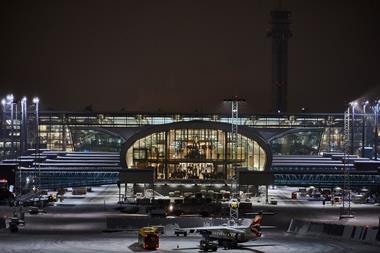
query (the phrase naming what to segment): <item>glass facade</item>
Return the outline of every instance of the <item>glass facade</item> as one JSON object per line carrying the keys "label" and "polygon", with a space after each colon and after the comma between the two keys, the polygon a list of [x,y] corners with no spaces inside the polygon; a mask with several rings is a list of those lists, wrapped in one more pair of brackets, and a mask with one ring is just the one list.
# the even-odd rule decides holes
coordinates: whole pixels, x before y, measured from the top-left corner
{"label": "glass facade", "polygon": [[[157,125],[188,121],[199,120],[214,122],[231,123],[231,119],[229,115],[217,114],[194,115],[188,114],[134,114],[119,112],[121,113],[93,113],[89,112],[85,113],[81,112],[76,113],[46,112],[41,112],[40,121],[40,143],[42,148],[47,148],[55,150],[65,150],[69,151],[77,149],[78,145],[74,145],[75,141],[72,136],[75,128],[133,128],[151,125]],[[341,130],[343,125],[343,114],[312,114],[298,114],[294,115],[278,114],[258,114],[254,115],[240,115],[238,124],[256,128],[291,128],[318,127],[325,131],[323,136],[325,141],[321,143],[321,148],[320,152],[331,150],[340,151],[341,148],[339,140],[333,145],[331,141],[326,144],[326,140],[341,139],[342,135],[341,131],[337,134],[333,131],[328,130],[332,128]],[[30,135],[33,135],[33,131],[30,131]],[[32,137],[30,143],[34,143]],[[330,138],[329,135],[334,136]]]}
{"label": "glass facade", "polygon": [[73,151],[74,149],[71,136],[72,132],[69,130],[67,126],[63,125],[40,125],[39,127],[39,131],[40,141],[42,148],[45,148],[51,150],[58,150]]}
{"label": "glass facade", "polygon": [[121,146],[124,142],[124,141],[121,137],[115,136],[106,132],[98,131],[99,130],[84,129],[72,128],[71,131],[72,138],[74,151],[89,152],[120,152]]}
{"label": "glass facade", "polygon": [[[74,133],[75,129],[82,128],[82,129],[111,128],[117,129],[124,128],[135,128],[144,126],[165,124],[188,121],[201,120],[211,122],[231,123],[230,114],[181,114],[159,113],[134,113],[120,112],[110,113],[76,112],[41,111],[39,117],[39,143],[41,149],[69,151],[78,150],[88,150],[92,137],[86,137],[82,146],[77,140],[84,138],[82,133]],[[238,124],[254,128],[299,128],[317,128],[322,131],[318,152],[341,152],[343,148],[343,135],[344,115],[328,113],[305,113],[301,114],[261,114],[239,115]],[[15,108],[13,117],[9,105],[2,108],[0,124],[1,128],[0,135],[0,159],[13,158],[20,154],[21,126],[21,112]],[[350,118],[350,130],[353,134],[353,153],[360,155],[363,147],[368,147],[370,151],[368,156],[372,157],[375,144],[375,118],[374,113],[361,114],[356,112],[354,119]],[[302,132],[300,137],[292,136],[293,140],[282,139],[272,143],[278,153],[291,153],[295,151],[285,147],[287,141],[296,143],[301,149],[300,153],[315,153],[316,141],[310,136],[309,140]],[[27,130],[27,148],[34,148],[36,143],[36,126],[34,110],[32,106],[28,111]],[[102,139],[101,143],[105,143],[105,150],[112,149],[111,145],[117,145],[113,150],[119,150],[117,142],[113,140],[107,141],[108,137],[101,134],[94,133],[90,134]],[[93,150],[101,149],[102,144],[98,144]],[[380,140],[377,140],[378,150],[380,152]],[[305,148],[305,143],[312,145]],[[378,135],[380,135],[380,127],[378,127]],[[377,121],[380,126],[380,117]]]}
{"label": "glass facade", "polygon": [[320,148],[320,144],[322,132],[322,129],[315,129],[317,130],[309,131],[299,130],[299,131],[287,134],[278,138],[273,139],[270,143],[271,149],[273,154],[278,155],[318,155]]}
{"label": "glass facade", "polygon": [[162,132],[154,133],[138,140],[127,150],[126,161],[128,167],[149,168],[154,168],[156,172],[156,179],[229,179],[234,176],[234,172],[235,168],[248,168],[248,170],[256,170],[260,171],[264,170],[266,159],[266,155],[263,149],[257,142],[242,135],[238,135],[236,144],[232,139],[231,133],[220,130],[206,129],[178,129]]}
{"label": "glass facade", "polygon": [[344,139],[343,136],[343,128],[334,127],[330,127],[330,128],[323,129],[323,133],[320,146],[320,150],[323,152],[333,152],[331,151],[338,152],[343,152]]}

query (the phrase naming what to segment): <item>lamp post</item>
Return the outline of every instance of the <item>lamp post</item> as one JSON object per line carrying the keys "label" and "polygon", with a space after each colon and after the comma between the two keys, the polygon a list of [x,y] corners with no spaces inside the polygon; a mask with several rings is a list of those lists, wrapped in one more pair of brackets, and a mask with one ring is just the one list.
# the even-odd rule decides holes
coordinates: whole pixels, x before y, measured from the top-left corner
{"label": "lamp post", "polygon": [[[232,160],[234,159],[238,159],[237,155],[238,137],[239,114],[239,103],[247,102],[246,101],[246,100],[236,96],[232,98],[223,99],[225,103],[231,103],[231,142],[233,143],[231,155]],[[235,176],[236,178],[236,174],[235,172]]]}
{"label": "lamp post", "polygon": [[357,102],[351,102],[350,105],[351,105],[352,113],[352,121],[351,138],[351,152],[350,152],[352,156],[354,153],[354,131],[355,123],[354,125],[355,115],[355,107],[357,106]]}
{"label": "lamp post", "polygon": [[362,121],[363,119],[362,126],[362,157],[366,156],[365,155],[365,147],[366,133],[365,135],[366,131],[366,107],[369,103],[369,101],[368,100],[363,103],[363,117]]}
{"label": "lamp post", "polygon": [[11,131],[11,146],[10,157],[13,158],[14,152],[14,108],[13,106],[14,102],[14,98],[13,94],[8,94],[6,97],[6,104],[10,105],[10,109]]}
{"label": "lamp post", "polygon": [[[350,177],[350,169],[348,169],[346,165],[348,158],[347,159],[348,147],[348,142],[350,138],[348,138],[349,134],[349,124],[345,124],[345,145],[344,149],[343,166],[344,170],[343,181],[343,193],[342,206],[339,219],[347,218],[351,218],[355,217],[351,214],[351,198]],[[355,107],[357,104],[357,102],[351,102],[350,104],[352,111],[352,120],[351,141],[350,148],[351,154],[354,154],[354,115]],[[348,209],[346,212],[346,204],[345,206],[347,191],[348,193]],[[349,123],[349,116],[345,117],[345,122],[347,119],[347,123]],[[347,111],[349,114],[349,107]]]}
{"label": "lamp post", "polygon": [[[230,152],[230,156],[233,163],[231,164],[237,163],[238,161],[238,151],[237,153],[238,145],[238,136],[239,114],[239,103],[242,103],[247,101],[237,96],[234,97],[225,99],[224,100],[225,103],[231,103],[231,137],[230,141],[232,142],[232,147],[231,145],[232,152]],[[231,181],[231,192],[233,189],[233,183],[235,183],[235,191],[237,191],[238,186],[238,182],[236,166],[234,164],[233,167],[234,175]],[[227,176],[228,175],[227,170],[226,163],[224,166],[225,166],[226,179],[228,179]],[[228,137],[226,138],[226,142],[227,144]],[[227,159],[226,157],[225,155],[225,159]]]}
{"label": "lamp post", "polygon": [[27,98],[25,97],[23,97],[21,101],[21,129],[20,143],[21,155],[24,155],[26,151],[27,141]]}
{"label": "lamp post", "polygon": [[[27,139],[26,134],[27,136],[27,126],[26,128],[27,120],[27,98],[24,96],[21,100],[21,115],[20,134],[20,155],[24,155],[26,151]],[[22,171],[23,170],[19,169],[19,192],[21,196],[22,194]]]}
{"label": "lamp post", "polygon": [[[231,103],[231,128],[232,138],[231,138],[234,143],[237,144],[237,137],[239,121],[239,103],[243,103],[247,101],[246,100],[236,96],[232,98],[224,99],[225,104],[226,103]],[[236,149],[234,149],[233,156],[236,156],[235,151],[236,153]]]}
{"label": "lamp post", "polygon": [[[4,97],[1,101],[2,108],[2,112],[1,129],[1,139],[4,140],[5,134],[5,122],[6,112],[5,114],[6,108],[6,100]],[[5,155],[5,151],[4,146],[5,148],[5,143],[3,143],[3,154],[2,152],[1,156]]]}
{"label": "lamp post", "polygon": [[378,153],[377,152],[378,135],[378,120],[379,112],[380,98],[376,103],[374,108],[375,114],[375,123],[374,140],[374,159],[377,160]]}
{"label": "lamp post", "polygon": [[[37,153],[39,158],[40,157],[39,152],[39,99],[38,97],[34,97],[33,99],[33,103],[35,106],[35,175],[37,171],[37,161],[39,165],[39,163],[37,160]],[[40,174],[39,172],[39,190],[40,188]],[[39,167],[40,169],[40,166]]]}

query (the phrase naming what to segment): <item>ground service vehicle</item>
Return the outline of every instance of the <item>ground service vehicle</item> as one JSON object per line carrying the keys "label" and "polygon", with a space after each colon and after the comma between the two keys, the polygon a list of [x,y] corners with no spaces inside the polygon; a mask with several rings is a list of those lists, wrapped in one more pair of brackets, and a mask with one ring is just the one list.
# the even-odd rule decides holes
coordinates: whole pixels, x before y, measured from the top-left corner
{"label": "ground service vehicle", "polygon": [[9,191],[8,186],[8,181],[5,179],[0,179],[0,202],[8,202],[10,205],[15,199],[15,194],[13,192]]}
{"label": "ground service vehicle", "polygon": [[57,195],[53,193],[49,195],[48,198],[48,202],[57,202]]}
{"label": "ground service vehicle", "polygon": [[85,187],[74,187],[72,191],[72,195],[85,195],[87,192],[87,188]]}
{"label": "ground service vehicle", "polygon": [[200,243],[200,250],[205,252],[210,251],[217,251],[218,245],[216,243],[209,241],[205,240],[201,240]]}
{"label": "ground service vehicle", "polygon": [[17,217],[12,217],[9,223],[9,227],[10,233],[11,231],[13,233],[18,232],[19,228],[18,229],[19,221]]}
{"label": "ground service vehicle", "polygon": [[143,249],[152,250],[159,248],[159,232],[157,228],[158,227],[143,227],[139,229],[138,236],[138,242],[139,246],[143,248]]}
{"label": "ground service vehicle", "polygon": [[174,234],[178,237],[180,235],[184,235],[182,236],[186,237],[188,233],[186,230],[180,229],[175,229],[175,230]]}

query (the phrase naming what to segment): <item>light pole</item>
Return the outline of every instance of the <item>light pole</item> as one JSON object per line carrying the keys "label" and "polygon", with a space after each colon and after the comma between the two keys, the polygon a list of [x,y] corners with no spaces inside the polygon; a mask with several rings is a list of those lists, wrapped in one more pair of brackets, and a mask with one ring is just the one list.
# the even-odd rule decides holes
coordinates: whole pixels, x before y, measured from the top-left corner
{"label": "light pole", "polygon": [[10,157],[13,158],[14,152],[14,110],[13,106],[14,102],[14,98],[13,94],[8,94],[6,97],[6,104],[10,105],[10,109],[11,131],[11,144]]}
{"label": "light pole", "polygon": [[[339,219],[347,218],[351,218],[355,217],[351,214],[351,200],[350,177],[350,170],[348,169],[346,164],[348,159],[347,155],[348,151],[348,142],[350,141],[349,134],[349,111],[350,109],[349,106],[345,114],[345,140],[344,149],[343,166],[344,170],[343,179],[343,186],[342,203],[342,207],[340,210],[340,215]],[[354,113],[355,107],[357,104],[357,102],[351,102],[350,105],[352,109],[352,121],[351,140],[350,149],[352,155],[354,152]],[[347,191],[348,193],[348,209],[346,213],[346,206],[345,206]],[[346,116],[347,113],[347,118]],[[347,125],[346,123],[347,120]]]}
{"label": "light pole", "polygon": [[5,124],[6,118],[5,120],[6,115],[5,110],[6,112],[6,100],[4,97],[1,101],[2,108],[2,112],[1,129],[1,139],[4,141],[3,146],[3,150],[1,156],[0,154],[0,158],[5,155]]}
{"label": "light pole", "polygon": [[21,155],[24,155],[26,151],[27,141],[27,98],[24,96],[21,101],[21,127],[20,143]]}
{"label": "light pole", "polygon": [[380,99],[378,100],[377,100],[374,108],[375,114],[375,123],[374,140],[374,159],[377,160],[378,153],[377,152],[378,135],[378,121],[379,111]]}
{"label": "light pole", "polygon": [[[238,138],[239,112],[239,103],[242,103],[247,101],[245,100],[236,96],[232,98],[224,99],[225,104],[226,103],[231,103],[231,142],[233,143],[231,155],[232,155],[232,160],[235,159],[237,160],[237,154]],[[236,172],[235,175],[236,177]]]}
{"label": "light pole", "polygon": [[[39,99],[38,97],[34,97],[33,99],[33,103],[35,106],[35,175],[37,171],[37,161],[39,165],[39,163],[37,160],[37,153],[39,158],[40,157],[39,152]],[[40,172],[39,174],[39,191],[40,189]],[[40,169],[40,166],[39,167]]]}
{"label": "light pole", "polygon": [[366,133],[365,135],[366,131],[366,107],[369,103],[369,101],[368,100],[363,103],[363,117],[362,121],[363,119],[362,126],[362,157],[366,156],[365,155],[365,147]]}
{"label": "light pole", "polygon": [[350,152],[352,156],[354,153],[354,131],[355,123],[354,125],[355,115],[355,107],[356,107],[358,103],[356,102],[351,102],[350,105],[351,105],[352,113],[352,122],[351,139],[351,152]]}

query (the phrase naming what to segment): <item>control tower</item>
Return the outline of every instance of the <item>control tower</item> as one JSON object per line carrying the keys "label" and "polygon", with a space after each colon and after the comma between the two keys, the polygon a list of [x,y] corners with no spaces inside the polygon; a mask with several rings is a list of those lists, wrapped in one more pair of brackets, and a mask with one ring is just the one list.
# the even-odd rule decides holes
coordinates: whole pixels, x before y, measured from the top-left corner
{"label": "control tower", "polygon": [[288,73],[288,41],[292,34],[289,28],[291,12],[286,10],[277,9],[272,11],[271,12],[271,29],[267,35],[272,38],[272,96],[273,94],[272,110],[275,112],[287,112],[287,95]]}

